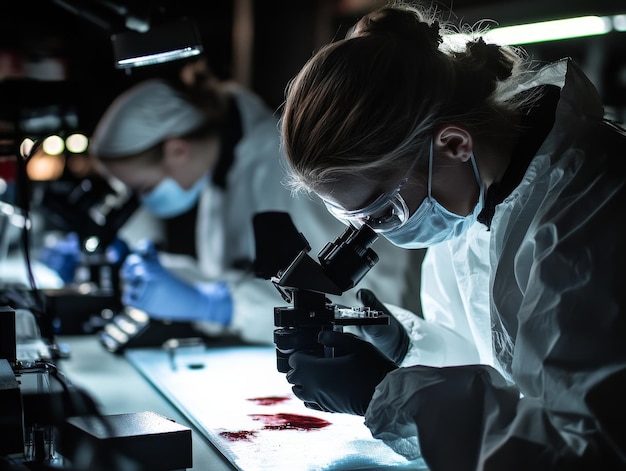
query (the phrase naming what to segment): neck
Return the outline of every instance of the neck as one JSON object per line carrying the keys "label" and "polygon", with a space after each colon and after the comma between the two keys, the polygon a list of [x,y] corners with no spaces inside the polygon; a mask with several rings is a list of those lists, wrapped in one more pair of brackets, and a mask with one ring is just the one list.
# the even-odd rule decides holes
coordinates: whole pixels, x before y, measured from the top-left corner
{"label": "neck", "polygon": [[480,134],[474,143],[474,153],[481,178],[486,187],[501,180],[511,160],[512,152],[516,145],[519,136],[518,119],[505,119],[496,120],[490,125],[488,133]]}

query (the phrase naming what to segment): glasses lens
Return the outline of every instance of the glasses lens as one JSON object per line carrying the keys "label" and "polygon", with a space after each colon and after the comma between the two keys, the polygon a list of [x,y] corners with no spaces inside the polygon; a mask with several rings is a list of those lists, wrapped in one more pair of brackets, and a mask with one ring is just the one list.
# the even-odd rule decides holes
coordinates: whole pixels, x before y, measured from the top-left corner
{"label": "glasses lens", "polygon": [[359,229],[364,223],[369,226],[376,232],[380,233],[389,231],[397,228],[401,226],[408,220],[409,214],[408,207],[399,192],[389,197],[378,199],[375,203],[362,210],[349,211],[325,201],[325,204],[329,212],[338,219],[347,224],[351,224]]}
{"label": "glasses lens", "polygon": [[364,222],[376,232],[380,233],[390,231],[403,225],[409,217],[407,205],[399,193],[389,200],[386,206],[382,208],[378,212],[367,217]]}

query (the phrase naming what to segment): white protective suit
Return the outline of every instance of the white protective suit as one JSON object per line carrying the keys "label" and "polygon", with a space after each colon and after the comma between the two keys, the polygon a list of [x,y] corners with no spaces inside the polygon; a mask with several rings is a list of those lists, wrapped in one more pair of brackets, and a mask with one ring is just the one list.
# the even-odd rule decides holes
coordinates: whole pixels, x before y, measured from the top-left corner
{"label": "white protective suit", "polygon": [[464,236],[429,248],[422,269],[422,305],[425,322],[411,318],[406,324],[413,332],[411,346],[402,366],[389,374],[378,386],[364,418],[374,437],[384,440],[391,448],[409,458],[423,457],[431,470],[519,470],[626,469],[626,291],[624,267],[626,260],[626,229],[621,216],[626,206],[626,133],[603,119],[603,109],[593,85],[569,59],[548,65],[523,88],[544,84],[557,85],[561,90],[553,128],[533,158],[520,184],[496,207],[490,230],[478,222]]}
{"label": "white protective suit", "polygon": [[[242,121],[242,136],[234,149],[234,161],[228,172],[224,190],[209,182],[199,200],[196,233],[198,264],[188,256],[161,254],[162,263],[178,275],[191,281],[226,279],[229,283],[234,309],[231,325],[225,329],[249,342],[271,344],[273,340],[274,320],[274,306],[289,306],[270,281],[255,277],[254,273],[232,269],[233,263],[239,260],[255,260],[255,244],[252,219],[255,213],[265,211],[287,211],[297,229],[305,236],[311,247],[310,256],[317,260],[317,254],[323,247],[344,232],[347,227],[334,218],[320,201],[306,195],[293,195],[285,186],[285,163],[279,156],[280,138],[277,119],[269,108],[254,93],[233,84],[231,91],[235,97]],[[379,262],[372,268],[358,285],[340,297],[328,296],[332,301],[350,306],[361,306],[354,294],[360,288],[368,287],[383,301],[410,307],[408,288],[411,277],[419,276],[411,258],[417,255],[398,248],[380,236],[371,247],[379,256]],[[225,332],[221,326],[203,322],[194,324],[200,330],[213,336]],[[146,229],[149,216],[140,212],[134,224]],[[123,236],[137,240],[137,235],[128,235],[134,231],[127,226]],[[419,296],[416,292],[414,301],[419,306]]]}

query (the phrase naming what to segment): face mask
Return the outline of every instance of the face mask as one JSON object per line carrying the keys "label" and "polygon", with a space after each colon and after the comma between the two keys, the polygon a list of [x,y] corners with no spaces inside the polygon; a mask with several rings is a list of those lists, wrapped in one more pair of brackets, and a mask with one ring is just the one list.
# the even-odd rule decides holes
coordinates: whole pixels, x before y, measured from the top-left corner
{"label": "face mask", "polygon": [[431,140],[429,159],[428,195],[412,216],[409,217],[405,224],[394,230],[382,234],[396,246],[410,249],[425,248],[459,236],[465,232],[476,220],[483,207],[483,186],[480,180],[479,174],[474,155],[470,153],[470,160],[472,164],[476,180],[480,189],[479,199],[472,213],[466,216],[461,216],[451,212],[436,201],[431,192],[433,145]]}
{"label": "face mask", "polygon": [[190,189],[185,190],[172,178],[166,177],[153,189],[149,192],[141,196],[141,201],[151,213],[158,217],[167,218],[173,217],[182,214],[188,210],[196,203],[203,188],[206,184],[206,178],[200,178]]}

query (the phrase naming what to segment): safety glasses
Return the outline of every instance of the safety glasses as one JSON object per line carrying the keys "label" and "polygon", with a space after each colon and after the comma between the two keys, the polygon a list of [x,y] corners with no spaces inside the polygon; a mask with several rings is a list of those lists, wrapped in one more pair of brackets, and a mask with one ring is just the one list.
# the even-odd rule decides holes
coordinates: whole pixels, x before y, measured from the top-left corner
{"label": "safety glasses", "polygon": [[401,194],[401,191],[408,181],[415,164],[418,159],[414,159],[405,175],[399,184],[393,191],[384,193],[375,199],[374,201],[363,208],[355,210],[347,210],[329,201],[323,200],[328,211],[335,217],[343,222],[359,228],[363,225],[367,225],[378,233],[388,232],[404,225],[410,216],[408,207],[404,199]]}

